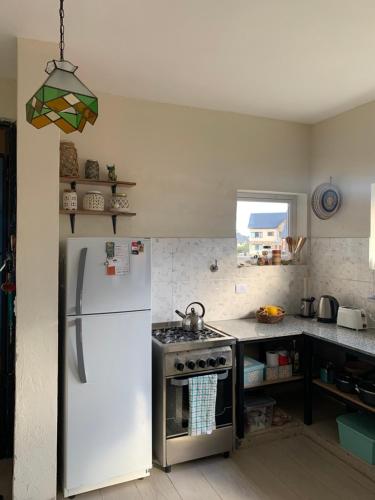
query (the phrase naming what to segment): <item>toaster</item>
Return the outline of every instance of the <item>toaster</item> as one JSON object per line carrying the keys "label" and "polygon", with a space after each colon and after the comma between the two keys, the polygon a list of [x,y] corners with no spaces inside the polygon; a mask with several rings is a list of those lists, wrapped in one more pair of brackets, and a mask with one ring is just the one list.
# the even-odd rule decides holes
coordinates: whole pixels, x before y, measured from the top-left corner
{"label": "toaster", "polygon": [[362,330],[367,329],[368,324],[367,319],[367,315],[364,309],[357,308],[353,307],[344,306],[340,306],[338,310],[337,323],[338,326],[344,327],[356,330]]}

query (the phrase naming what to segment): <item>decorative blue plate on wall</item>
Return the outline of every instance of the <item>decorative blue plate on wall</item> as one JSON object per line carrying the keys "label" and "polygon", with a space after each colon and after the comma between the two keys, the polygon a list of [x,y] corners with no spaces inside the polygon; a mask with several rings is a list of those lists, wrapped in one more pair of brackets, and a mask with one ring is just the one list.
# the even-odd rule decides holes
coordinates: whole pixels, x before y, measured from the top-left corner
{"label": "decorative blue plate on wall", "polygon": [[342,202],[342,196],[340,191],[337,186],[336,186],[331,183],[325,183],[318,186],[313,193],[311,202],[313,211],[317,217],[323,220],[326,220],[330,218],[340,209]]}

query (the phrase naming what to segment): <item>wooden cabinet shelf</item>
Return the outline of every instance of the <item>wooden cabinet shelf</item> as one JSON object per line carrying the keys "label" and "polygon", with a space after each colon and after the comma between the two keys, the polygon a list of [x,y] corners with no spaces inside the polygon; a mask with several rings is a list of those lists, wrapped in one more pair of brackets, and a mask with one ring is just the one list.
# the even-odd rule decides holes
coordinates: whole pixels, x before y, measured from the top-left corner
{"label": "wooden cabinet shelf", "polygon": [[293,382],[302,380],[304,378],[303,375],[293,375],[292,377],[284,378],[280,378],[275,380],[271,380],[267,381],[267,380],[263,381],[262,383],[255,386],[246,386],[245,384],[244,389],[246,390],[250,390],[257,389],[261,388],[265,386],[269,386],[279,384]]}
{"label": "wooden cabinet shelf", "polygon": [[341,400],[345,402],[345,401],[354,405],[355,406],[362,408],[375,414],[375,407],[370,406],[365,403],[360,399],[358,395],[341,391],[334,385],[325,383],[319,379],[314,379],[312,383],[332,394]]}

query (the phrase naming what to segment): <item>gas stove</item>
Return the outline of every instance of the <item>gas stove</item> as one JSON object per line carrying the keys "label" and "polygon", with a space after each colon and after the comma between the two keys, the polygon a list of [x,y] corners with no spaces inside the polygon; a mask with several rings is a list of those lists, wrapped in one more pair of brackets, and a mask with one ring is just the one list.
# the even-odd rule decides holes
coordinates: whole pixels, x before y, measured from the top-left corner
{"label": "gas stove", "polygon": [[[234,396],[235,346],[236,340],[232,337],[207,327],[196,333],[183,330],[180,323],[164,324],[155,325],[152,335],[153,407],[153,449],[156,459],[165,471],[169,471],[173,464],[221,453],[227,454],[232,450],[234,424]],[[190,436],[188,431],[190,414],[189,383],[192,378],[203,376],[210,374],[217,375],[217,397],[215,411],[216,428],[210,435]]]}
{"label": "gas stove", "polygon": [[153,330],[152,334],[154,345],[157,344],[159,348],[165,351],[178,351],[194,349],[198,349],[217,346],[230,345],[234,343],[234,339],[227,335],[206,327],[202,330],[198,332],[192,332],[184,330],[181,326],[168,326]]}
{"label": "gas stove", "polygon": [[178,343],[176,342],[199,341],[206,340],[216,338],[224,337],[224,335],[216,331],[206,328],[201,331],[197,332],[191,332],[183,330],[181,327],[166,327],[168,328],[158,329],[153,331],[153,337],[163,344]]}

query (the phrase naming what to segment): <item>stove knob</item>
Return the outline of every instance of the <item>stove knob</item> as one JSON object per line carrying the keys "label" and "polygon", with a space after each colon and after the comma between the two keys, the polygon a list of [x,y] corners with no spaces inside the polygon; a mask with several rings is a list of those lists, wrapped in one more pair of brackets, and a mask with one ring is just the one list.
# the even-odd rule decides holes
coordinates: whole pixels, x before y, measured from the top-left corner
{"label": "stove knob", "polygon": [[186,363],[186,365],[190,370],[194,370],[194,369],[196,365],[194,361],[190,360]]}
{"label": "stove knob", "polygon": [[184,364],[180,362],[176,362],[175,367],[178,371],[183,371],[184,369]]}
{"label": "stove knob", "polygon": [[211,358],[210,357],[207,361],[208,365],[211,367],[216,367],[218,362],[217,359]]}
{"label": "stove knob", "polygon": [[206,366],[206,361],[202,359],[198,360],[198,366],[201,368],[205,368]]}
{"label": "stove knob", "polygon": [[218,364],[223,365],[227,364],[226,363],[226,358],[222,356],[223,357],[219,357],[218,360],[217,358]]}

